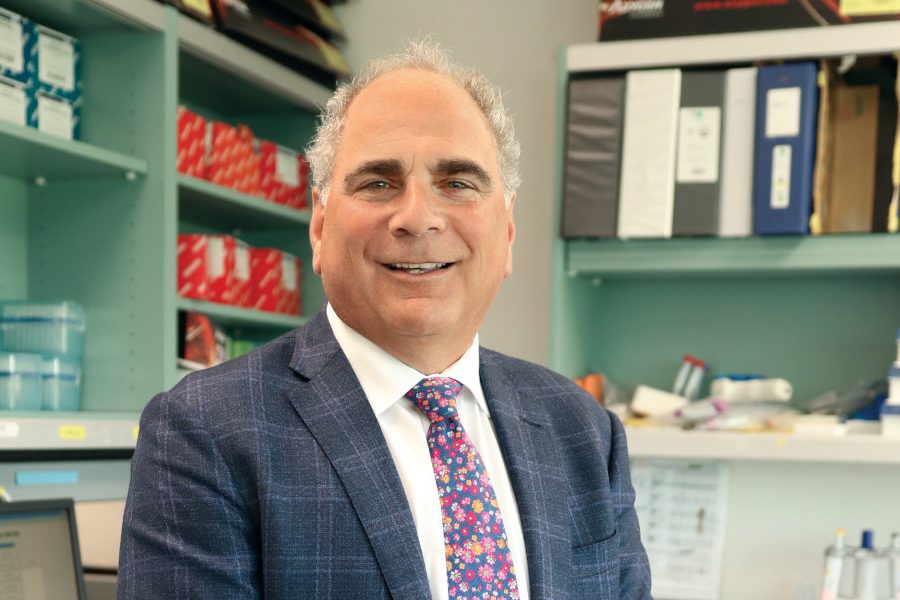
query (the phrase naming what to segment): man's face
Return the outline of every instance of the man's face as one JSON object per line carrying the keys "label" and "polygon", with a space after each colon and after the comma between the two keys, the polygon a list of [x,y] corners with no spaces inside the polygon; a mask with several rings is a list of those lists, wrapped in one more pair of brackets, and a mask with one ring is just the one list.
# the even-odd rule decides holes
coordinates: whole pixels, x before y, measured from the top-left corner
{"label": "man's face", "polygon": [[337,150],[327,203],[322,207],[316,190],[310,232],[313,249],[313,269],[321,275],[327,296],[338,315],[354,329],[396,357],[409,353],[410,343],[439,341],[460,355],[471,342],[500,285],[511,270],[511,247],[514,236],[512,205],[505,205],[495,142],[485,118],[468,93],[443,76],[428,71],[403,69],[379,77],[358,94],[347,111],[341,144]]}

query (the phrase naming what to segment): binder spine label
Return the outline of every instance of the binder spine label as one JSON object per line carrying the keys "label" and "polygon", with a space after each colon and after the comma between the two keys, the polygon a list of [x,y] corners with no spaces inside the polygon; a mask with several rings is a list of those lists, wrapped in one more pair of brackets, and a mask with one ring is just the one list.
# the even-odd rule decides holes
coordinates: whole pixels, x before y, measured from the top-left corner
{"label": "binder spine label", "polygon": [[713,183],[718,182],[720,137],[721,108],[717,106],[710,107],[685,107],[680,109],[676,180],[677,183]]}
{"label": "binder spine label", "polygon": [[791,178],[791,163],[792,149],[789,143],[773,146],[772,155],[771,184],[770,205],[772,209],[784,209],[788,208],[790,202]]}
{"label": "binder spine label", "polygon": [[788,137],[798,136],[800,132],[801,100],[801,87],[787,87],[785,88],[775,88],[768,91],[766,98],[766,113],[765,134],[767,138]]}

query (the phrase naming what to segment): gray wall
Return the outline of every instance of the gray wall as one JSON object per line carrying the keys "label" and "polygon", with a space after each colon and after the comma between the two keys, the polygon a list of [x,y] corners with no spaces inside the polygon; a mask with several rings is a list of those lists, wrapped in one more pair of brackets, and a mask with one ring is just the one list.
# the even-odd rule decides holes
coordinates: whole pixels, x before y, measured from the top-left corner
{"label": "gray wall", "polygon": [[514,273],[504,284],[481,332],[481,342],[488,347],[543,364],[549,364],[549,283],[556,134],[555,129],[557,55],[560,46],[593,41],[596,36],[597,0],[368,0],[353,0],[335,7],[351,41],[344,49],[353,69],[360,67],[367,59],[396,50],[403,39],[427,35],[446,46],[461,63],[476,65],[506,92],[507,104],[514,115],[522,149],[523,182],[516,205],[517,238],[514,248]]}

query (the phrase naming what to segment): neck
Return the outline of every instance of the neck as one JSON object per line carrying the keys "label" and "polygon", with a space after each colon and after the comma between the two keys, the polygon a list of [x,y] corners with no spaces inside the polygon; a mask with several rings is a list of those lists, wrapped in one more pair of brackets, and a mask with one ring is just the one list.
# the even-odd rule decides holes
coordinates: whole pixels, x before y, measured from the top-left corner
{"label": "neck", "polygon": [[[422,338],[416,338],[409,344],[399,344],[395,349],[371,340],[377,345],[400,361],[424,375],[438,374],[444,371],[460,359],[470,346],[471,341],[458,347],[450,348],[445,342],[429,343],[423,342]],[[416,345],[415,352],[406,352],[412,344]]]}

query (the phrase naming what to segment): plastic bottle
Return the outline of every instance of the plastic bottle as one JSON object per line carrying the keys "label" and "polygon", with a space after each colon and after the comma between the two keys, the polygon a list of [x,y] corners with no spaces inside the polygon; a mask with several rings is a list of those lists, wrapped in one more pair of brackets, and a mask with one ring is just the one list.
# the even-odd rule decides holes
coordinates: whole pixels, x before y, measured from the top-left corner
{"label": "plastic bottle", "polygon": [[835,535],[835,542],[827,548],[825,554],[825,562],[822,587],[821,591],[820,600],[837,600],[842,573],[845,548],[845,530],[842,528],[837,528]]}
{"label": "plastic bottle", "polygon": [[873,531],[865,528],[862,532],[862,538],[860,548],[855,552],[856,566],[856,582],[854,600],[882,600],[884,596],[879,596],[877,590],[877,558],[873,543]]}
{"label": "plastic bottle", "polygon": [[891,591],[893,600],[900,600],[900,534],[892,532],[890,550]]}

